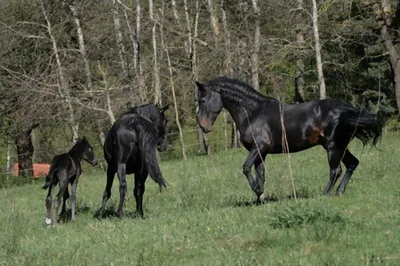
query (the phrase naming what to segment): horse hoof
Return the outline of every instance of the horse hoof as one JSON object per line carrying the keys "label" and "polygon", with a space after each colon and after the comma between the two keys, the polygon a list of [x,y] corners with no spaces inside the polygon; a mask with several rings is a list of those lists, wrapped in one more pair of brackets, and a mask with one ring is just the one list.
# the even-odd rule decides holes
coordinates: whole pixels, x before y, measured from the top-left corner
{"label": "horse hoof", "polygon": [[50,225],[51,223],[51,219],[50,218],[46,218],[45,221],[46,225]]}
{"label": "horse hoof", "polygon": [[259,201],[262,202],[265,200],[265,196],[263,192],[259,197]]}

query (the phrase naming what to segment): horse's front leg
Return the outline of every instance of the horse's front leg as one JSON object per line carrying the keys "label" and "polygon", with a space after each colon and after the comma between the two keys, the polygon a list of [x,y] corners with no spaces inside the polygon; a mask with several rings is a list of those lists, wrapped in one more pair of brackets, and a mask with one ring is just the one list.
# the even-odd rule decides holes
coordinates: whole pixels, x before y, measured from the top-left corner
{"label": "horse's front leg", "polygon": [[[255,192],[257,196],[258,200],[263,192],[264,174],[264,159],[262,155],[264,153],[265,149],[264,147],[256,147],[251,149],[247,158],[244,164],[243,165],[243,172],[244,174],[247,178],[251,188],[253,192]],[[256,181],[251,173],[251,167],[256,163],[254,162],[258,162],[257,166],[259,166],[260,174],[257,173],[257,178],[261,178],[260,179],[257,183]],[[261,172],[262,174],[262,180],[261,177]],[[262,167],[259,165],[262,164]],[[262,183],[262,186],[259,185]]]}
{"label": "horse's front leg", "polygon": [[265,173],[265,159],[266,155],[265,154],[261,154],[261,158],[259,157],[257,157],[255,164],[256,175],[256,179],[258,187],[257,188],[257,192],[255,192],[257,196],[257,202],[258,204],[262,202],[264,199],[264,193]]}

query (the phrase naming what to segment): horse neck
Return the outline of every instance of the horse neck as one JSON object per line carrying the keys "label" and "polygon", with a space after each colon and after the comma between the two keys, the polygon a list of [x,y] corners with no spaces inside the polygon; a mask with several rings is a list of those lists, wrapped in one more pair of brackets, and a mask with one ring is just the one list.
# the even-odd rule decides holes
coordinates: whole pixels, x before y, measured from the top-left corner
{"label": "horse neck", "polygon": [[221,93],[220,93],[223,105],[224,108],[228,110],[236,124],[239,125],[245,121],[252,113],[252,112],[263,104],[262,102],[250,98],[245,95],[233,95],[227,91],[221,90]]}
{"label": "horse neck", "polygon": [[81,162],[84,156],[84,150],[80,147],[78,147],[74,146],[68,153],[69,156],[73,159],[80,162],[80,160]]}

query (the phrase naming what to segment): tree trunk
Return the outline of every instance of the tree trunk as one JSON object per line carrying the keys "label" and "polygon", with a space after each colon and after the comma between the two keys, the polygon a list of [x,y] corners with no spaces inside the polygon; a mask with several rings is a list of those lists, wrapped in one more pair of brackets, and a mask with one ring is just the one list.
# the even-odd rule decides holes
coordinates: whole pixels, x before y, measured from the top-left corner
{"label": "tree trunk", "polygon": [[139,86],[139,91],[142,98],[144,102],[147,96],[146,92],[142,75],[141,53],[140,39],[141,33],[141,11],[140,0],[135,0],[136,16],[136,41],[137,43],[136,48],[138,48],[134,50],[134,55],[136,59],[137,66],[135,67],[135,71],[137,82]]}
{"label": "tree trunk", "polygon": [[[134,55],[134,63],[135,78],[132,82],[132,91],[135,86],[138,90],[138,93],[142,104],[143,103],[145,102],[145,93],[143,89],[142,81],[141,76],[142,72],[141,68],[140,57],[139,46],[138,33],[140,30],[140,3],[138,3],[139,5],[138,11],[139,17],[137,17],[137,28],[135,33],[131,26],[129,21],[129,17],[125,9],[124,10],[124,16],[127,26],[129,30],[129,34],[132,44],[133,51]],[[132,98],[132,103],[135,103],[135,96],[132,92],[131,96]],[[138,0],[136,1],[139,2]]]}
{"label": "tree trunk", "polygon": [[41,1],[41,8],[47,24],[47,30],[52,43],[54,55],[56,59],[56,61],[59,77],[58,75],[59,80],[58,84],[59,92],[60,96],[63,98],[68,110],[69,118],[69,123],[71,128],[72,134],[72,143],[75,143],[79,137],[78,132],[79,128],[79,124],[75,118],[74,109],[72,105],[71,100],[69,88],[65,78],[63,67],[62,65],[56,40],[52,32],[52,27],[44,6],[43,1]]}
{"label": "tree trunk", "polygon": [[381,14],[380,18],[382,19],[381,35],[383,40],[386,48],[389,54],[390,64],[393,76],[393,83],[395,91],[397,108],[400,112],[400,61],[399,63],[400,58],[395,46],[393,42],[393,38],[390,33],[390,28],[392,25],[393,18],[392,15],[392,8],[390,0],[381,0],[381,7],[377,11],[378,14]]}
{"label": "tree trunk", "polygon": [[32,129],[30,129],[20,133],[15,136],[15,141],[17,149],[18,165],[19,170],[18,172],[18,176],[29,177],[27,176],[32,177],[34,176],[33,167],[33,157],[34,149],[32,141],[32,137],[31,135]]}
{"label": "tree trunk", "polygon": [[11,165],[11,145],[7,140],[7,156],[6,169],[8,174],[12,173],[11,168],[12,170]]}
{"label": "tree trunk", "polygon": [[312,0],[313,8],[313,13],[312,18],[313,24],[313,28],[315,43],[315,49],[317,65],[318,79],[319,88],[320,92],[320,99],[326,99],[326,90],[323,72],[323,67],[321,55],[321,50],[319,37],[318,22],[318,18],[317,5],[316,0]]}
{"label": "tree trunk", "polygon": [[153,8],[154,10],[153,4],[153,0],[149,0],[149,12],[150,18],[152,25],[152,36],[153,56],[153,72],[154,92],[154,101],[155,103],[162,104],[162,100],[160,82],[160,77],[158,63],[157,52],[156,31],[156,22],[154,18],[154,13]]}
{"label": "tree trunk", "polygon": [[[226,12],[225,9],[225,0],[221,0],[221,4],[222,22],[224,32],[225,50],[225,60],[224,74],[227,76],[233,76],[233,72],[231,55],[230,46],[230,33],[228,29],[227,22]],[[224,126],[224,146],[226,151],[228,147],[228,139],[227,141],[228,135],[227,130],[228,126],[227,115],[225,110],[223,110]],[[236,131],[232,129],[232,133],[236,135]],[[235,123],[233,120],[232,122],[232,126],[233,128]],[[233,136],[231,136],[231,140]]]}
{"label": "tree trunk", "polygon": [[111,102],[108,85],[106,74],[101,66],[100,62],[99,64],[98,62],[98,68],[101,74],[103,79],[104,89],[105,94],[107,103],[107,113],[109,117],[111,124],[112,126],[116,120],[113,112]]}
{"label": "tree trunk", "polygon": [[299,11],[297,11],[296,19],[297,29],[297,30],[296,36],[298,48],[299,46],[298,58],[296,62],[295,85],[295,97],[294,101],[296,102],[300,102],[300,103],[305,101],[304,80],[304,70],[305,68],[303,60],[303,50],[305,45],[303,33],[304,31],[304,26],[302,13],[303,11],[303,2],[302,0],[298,0],[298,7]]}
{"label": "tree trunk", "polygon": [[90,96],[93,96],[92,87],[92,77],[89,63],[86,52],[84,39],[83,32],[81,27],[77,9],[76,1],[73,1],[68,3],[69,9],[70,9],[73,16],[76,27],[78,37],[79,49],[81,55],[84,62],[86,75],[87,88]]}
{"label": "tree trunk", "polygon": [[[187,4],[187,0],[184,0],[184,6],[187,26],[188,36],[188,43],[190,40],[191,52],[188,56],[191,56],[192,80],[197,82],[198,78],[197,57],[197,43],[198,31],[199,9],[199,2],[200,1],[196,0],[195,6],[196,4],[196,13],[194,29],[194,34],[193,38],[191,37],[190,22]],[[211,148],[209,144],[208,137],[207,135],[203,133],[198,124],[195,126],[197,127],[198,143],[198,147],[202,146],[208,156],[211,154]],[[198,108],[198,99],[197,86],[195,86],[195,98],[196,108]]]}
{"label": "tree trunk", "polygon": [[183,158],[185,161],[187,159],[185,146],[182,128],[180,123],[178,107],[177,98],[176,98],[174,82],[173,75],[172,67],[168,49],[164,41],[163,29],[164,9],[164,4],[163,2],[162,15],[162,21],[160,26],[161,44],[162,49],[165,51],[167,59],[169,73],[170,85],[173,99],[175,115],[176,125],[177,123],[180,138],[181,146],[181,150]]}
{"label": "tree trunk", "polygon": [[179,29],[181,30],[181,28],[180,19],[177,11],[176,2],[175,0],[171,0],[172,7],[173,11],[173,16],[174,14],[175,21]]}
{"label": "tree trunk", "polygon": [[207,5],[209,13],[210,23],[213,35],[214,41],[217,48],[218,43],[219,29],[218,21],[215,15],[212,0],[207,0]]}
{"label": "tree trunk", "polygon": [[255,20],[255,26],[253,50],[251,58],[252,80],[252,84],[255,90],[259,91],[259,73],[258,69],[259,61],[258,57],[260,48],[260,12],[259,8],[257,4],[257,0],[252,0],[252,4]]}
{"label": "tree trunk", "polygon": [[[129,82],[129,72],[128,65],[125,58],[126,50],[123,41],[121,27],[119,15],[119,6],[116,0],[113,0],[113,20],[115,33],[117,44],[119,58],[123,77],[122,76],[123,81],[123,85],[125,86],[130,83]],[[129,90],[131,93],[131,89],[129,84]]]}

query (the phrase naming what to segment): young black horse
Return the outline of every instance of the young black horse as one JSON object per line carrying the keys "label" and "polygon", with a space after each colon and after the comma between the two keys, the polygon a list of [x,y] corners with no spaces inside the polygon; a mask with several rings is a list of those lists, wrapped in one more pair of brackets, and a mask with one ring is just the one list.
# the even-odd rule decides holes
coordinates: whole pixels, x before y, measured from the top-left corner
{"label": "young black horse", "polygon": [[61,154],[54,157],[51,163],[49,174],[46,177],[46,184],[41,188],[45,189],[49,188],[49,190],[46,199],[47,216],[45,221],[47,225],[51,224],[51,220],[50,216],[52,204],[52,188],[59,183],[59,190],[55,200],[53,212],[53,220],[54,226],[57,222],[57,214],[59,206],[61,202],[61,197],[63,197],[63,204],[61,213],[64,214],[66,210],[66,201],[69,197],[68,188],[68,184],[72,185],[71,195],[72,193],[72,220],[76,220],[76,195],[78,180],[82,171],[81,164],[82,158],[94,166],[98,163],[94,155],[92,147],[85,136],[83,139],[77,141],[77,142],[68,153]]}
{"label": "young black horse", "polygon": [[[284,104],[273,98],[264,96],[245,83],[235,79],[220,77],[203,84],[196,82],[198,89],[198,101],[197,120],[204,133],[212,131],[212,125],[223,107],[229,111],[239,130],[241,142],[249,152],[248,156],[243,166],[243,173],[247,178],[252,190],[256,193],[258,203],[263,199],[264,185],[265,158],[268,153],[275,154],[284,152],[283,133],[286,133],[287,147],[286,151],[293,152],[301,151],[321,144],[327,152],[330,169],[330,179],[323,192],[328,195],[341,174],[341,160],[346,167],[346,172],[337,190],[337,194],[343,194],[353,172],[359,164],[358,160],[348,149],[349,142],[355,137],[361,140],[364,145],[371,140],[375,144],[381,135],[383,122],[375,118],[373,114],[355,108],[340,101],[331,99],[325,100],[318,100],[294,105]],[[252,177],[251,168],[254,164],[257,180]],[[282,133],[282,122],[281,117],[283,117],[284,131]]]}
{"label": "young black horse", "polygon": [[145,184],[148,174],[161,188],[167,185],[160,171],[156,156],[156,150],[163,151],[167,149],[166,128],[167,121],[165,117],[164,113],[168,108],[168,104],[160,109],[152,104],[148,104],[132,108],[114,123],[107,135],[104,146],[104,157],[108,164],[107,173],[107,183],[103,194],[102,211],[111,195],[111,190],[115,173],[117,173],[120,184],[119,190],[120,194],[120,200],[117,215],[122,216],[124,200],[127,187],[126,182],[126,174],[130,174],[134,173],[135,179],[134,195],[136,200],[136,210],[140,217],[143,217],[143,210],[142,205],[145,188]]}

